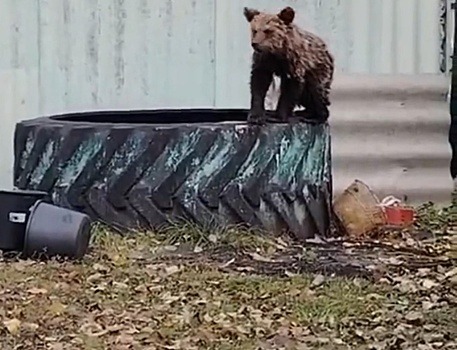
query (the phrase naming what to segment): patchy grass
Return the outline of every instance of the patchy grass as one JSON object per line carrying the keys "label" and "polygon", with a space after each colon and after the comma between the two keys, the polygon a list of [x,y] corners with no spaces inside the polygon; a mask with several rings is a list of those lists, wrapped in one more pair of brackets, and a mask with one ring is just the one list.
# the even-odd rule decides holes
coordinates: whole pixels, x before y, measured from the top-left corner
{"label": "patchy grass", "polygon": [[[154,234],[136,233],[122,237],[101,227],[95,228],[91,252],[83,262],[50,261],[46,262],[3,258],[0,271],[0,349],[294,349],[456,349],[457,323],[457,270],[452,259],[432,265],[429,258],[425,267],[411,269],[401,263],[401,253],[397,252],[394,259],[387,259],[396,269],[391,269],[389,264],[384,264],[384,273],[374,280],[320,275],[293,272],[287,256],[299,256],[298,261],[307,264],[317,260],[318,251],[298,247],[285,237],[266,237],[258,232],[233,228],[211,231],[185,224],[171,227]],[[331,248],[329,258],[336,257],[335,248]],[[247,261],[249,266],[236,264],[240,261]],[[436,222],[432,214],[428,214],[431,222]],[[286,265],[281,269],[267,267]],[[345,247],[342,252],[356,249]]]}
{"label": "patchy grass", "polygon": [[452,205],[445,207],[439,208],[430,202],[422,205],[417,208],[417,214],[416,227],[420,230],[431,231],[435,233],[446,233],[447,231],[457,229],[457,205]]}

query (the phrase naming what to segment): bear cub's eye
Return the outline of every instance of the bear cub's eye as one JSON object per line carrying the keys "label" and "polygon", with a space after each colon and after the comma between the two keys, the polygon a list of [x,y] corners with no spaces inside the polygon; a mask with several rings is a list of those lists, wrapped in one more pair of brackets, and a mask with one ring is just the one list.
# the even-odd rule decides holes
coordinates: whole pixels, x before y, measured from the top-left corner
{"label": "bear cub's eye", "polygon": [[266,33],[267,35],[272,33],[274,31],[270,29],[265,29],[264,31],[265,35]]}

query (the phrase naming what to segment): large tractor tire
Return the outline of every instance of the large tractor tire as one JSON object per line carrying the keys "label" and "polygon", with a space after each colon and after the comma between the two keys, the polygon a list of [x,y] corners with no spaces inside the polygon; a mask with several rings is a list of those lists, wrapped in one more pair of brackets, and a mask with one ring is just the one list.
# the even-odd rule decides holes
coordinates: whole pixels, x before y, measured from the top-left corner
{"label": "large tractor tire", "polygon": [[296,123],[287,124],[273,123],[261,126],[250,126],[245,123],[247,111],[243,110],[169,110],[117,112],[105,111],[37,118],[18,123],[15,132],[15,154],[14,177],[15,186],[21,189],[37,189],[49,192],[57,205],[82,211],[103,222],[127,228],[153,228],[173,220],[183,218],[203,225],[214,224],[246,224],[275,232],[287,230],[303,238],[313,237],[317,233],[325,235],[329,229],[332,191],[330,137],[328,124]]}

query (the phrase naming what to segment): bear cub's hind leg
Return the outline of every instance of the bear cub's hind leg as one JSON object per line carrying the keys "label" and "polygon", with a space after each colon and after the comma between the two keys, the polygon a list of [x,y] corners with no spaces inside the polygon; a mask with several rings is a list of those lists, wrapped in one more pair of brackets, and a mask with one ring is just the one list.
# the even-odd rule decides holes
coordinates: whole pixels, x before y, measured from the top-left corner
{"label": "bear cub's hind leg", "polygon": [[303,86],[296,80],[285,77],[281,78],[280,96],[277,106],[276,113],[281,122],[285,122],[293,116],[295,106],[296,106],[299,101],[299,99],[302,94],[302,90]]}
{"label": "bear cub's hind leg", "polygon": [[309,75],[305,77],[305,83],[304,88],[301,94],[300,103],[302,106],[306,108],[306,114],[307,118],[315,120],[322,123],[328,120],[329,116],[329,111],[328,107],[330,103],[329,104],[328,98],[324,97],[324,92],[317,82],[313,76]]}

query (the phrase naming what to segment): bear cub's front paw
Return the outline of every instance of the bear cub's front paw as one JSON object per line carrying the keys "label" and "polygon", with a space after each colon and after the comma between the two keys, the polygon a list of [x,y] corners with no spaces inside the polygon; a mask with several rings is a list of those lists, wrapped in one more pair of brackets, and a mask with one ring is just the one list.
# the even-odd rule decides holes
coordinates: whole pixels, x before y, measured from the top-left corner
{"label": "bear cub's front paw", "polygon": [[247,120],[248,124],[261,125],[265,124],[266,119],[266,115],[264,111],[261,111],[251,110],[248,115],[248,116]]}

